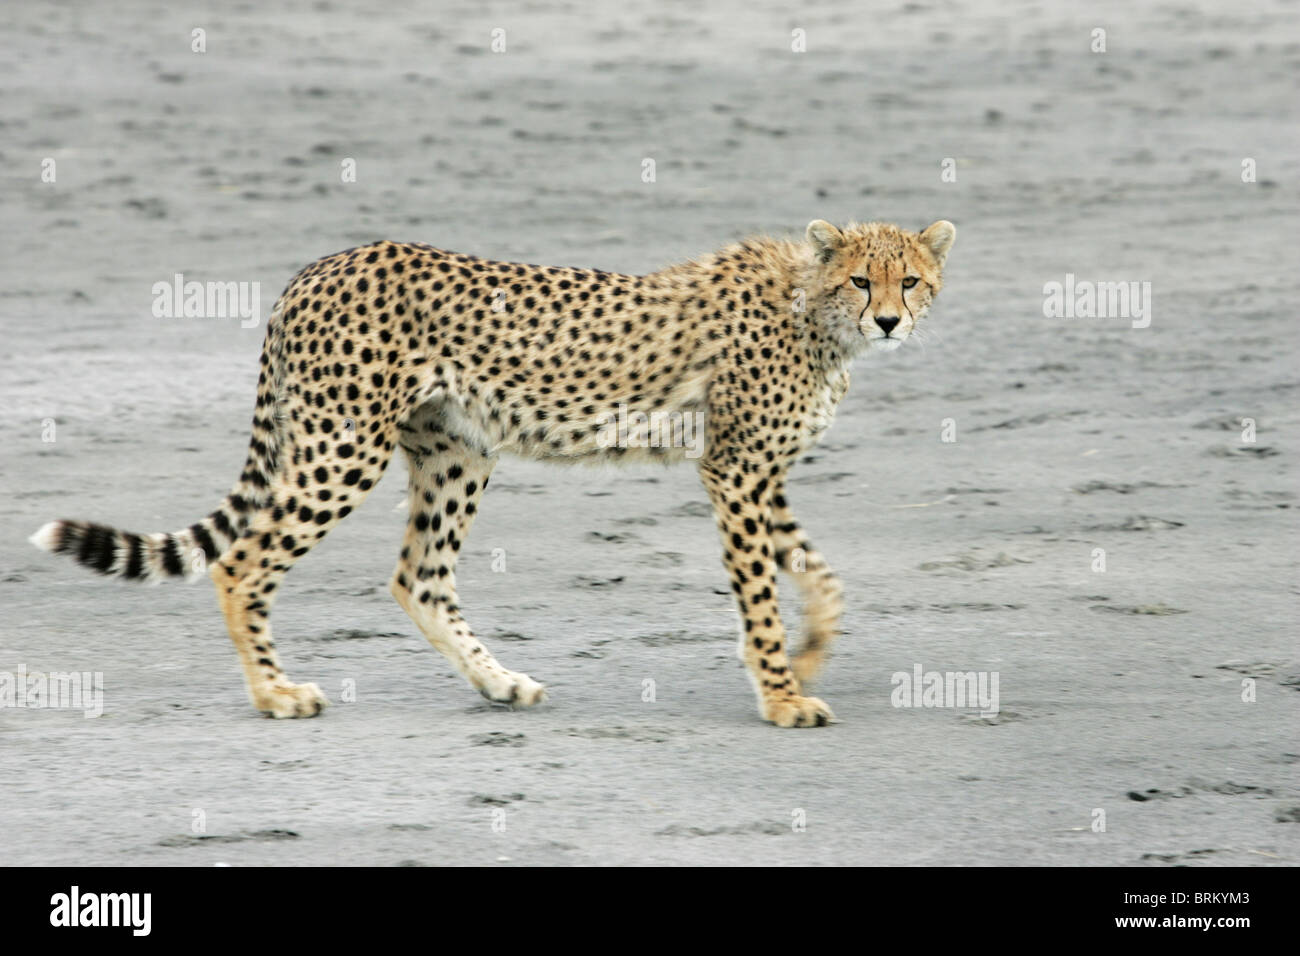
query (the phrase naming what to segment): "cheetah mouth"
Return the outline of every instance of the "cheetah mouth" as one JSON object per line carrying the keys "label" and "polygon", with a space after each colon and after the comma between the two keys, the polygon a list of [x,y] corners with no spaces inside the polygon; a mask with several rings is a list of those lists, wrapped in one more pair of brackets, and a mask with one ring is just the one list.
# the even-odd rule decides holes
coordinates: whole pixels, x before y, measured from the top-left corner
{"label": "cheetah mouth", "polygon": [[891,351],[896,349],[901,346],[903,339],[892,336],[878,336],[876,337],[867,339],[871,348],[886,351]]}

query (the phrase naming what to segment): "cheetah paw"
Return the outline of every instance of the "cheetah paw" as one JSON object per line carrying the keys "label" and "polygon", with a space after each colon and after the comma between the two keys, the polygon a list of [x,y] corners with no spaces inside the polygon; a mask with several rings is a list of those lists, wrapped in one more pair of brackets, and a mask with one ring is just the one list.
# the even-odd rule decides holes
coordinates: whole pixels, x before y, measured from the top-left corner
{"label": "cheetah paw", "polygon": [[490,675],[477,685],[480,693],[489,701],[508,705],[514,707],[530,707],[540,703],[546,698],[546,690],[544,685],[535,681],[525,674],[506,671]]}
{"label": "cheetah paw", "polygon": [[254,696],[254,706],[265,715],[279,719],[317,716],[330,702],[315,683],[308,683],[299,685],[284,683],[271,685],[261,689]]}
{"label": "cheetah paw", "polygon": [[827,704],[818,698],[794,696],[767,700],[762,703],[762,717],[780,727],[804,727],[823,726],[835,721],[835,717]]}

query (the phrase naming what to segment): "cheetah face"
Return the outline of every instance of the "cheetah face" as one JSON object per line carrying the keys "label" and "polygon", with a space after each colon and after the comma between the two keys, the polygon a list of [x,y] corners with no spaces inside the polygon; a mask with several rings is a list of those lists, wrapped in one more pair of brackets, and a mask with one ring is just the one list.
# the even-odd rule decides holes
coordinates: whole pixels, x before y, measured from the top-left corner
{"label": "cheetah face", "polygon": [[918,234],[885,223],[853,224],[842,231],[821,219],[808,224],[807,235],[818,271],[819,289],[814,306],[829,334],[851,355],[867,349],[890,351],[899,347],[912,333],[942,285],[942,268],[955,237],[955,226],[942,219]]}

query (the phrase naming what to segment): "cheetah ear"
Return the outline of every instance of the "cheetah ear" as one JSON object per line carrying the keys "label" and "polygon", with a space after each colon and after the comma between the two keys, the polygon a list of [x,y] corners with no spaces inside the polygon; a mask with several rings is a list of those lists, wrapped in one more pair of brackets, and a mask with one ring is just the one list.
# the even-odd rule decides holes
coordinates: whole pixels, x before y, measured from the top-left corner
{"label": "cheetah ear", "polygon": [[812,246],[819,262],[828,263],[838,248],[842,245],[844,238],[841,232],[833,225],[821,219],[809,222],[806,232],[806,237]]}
{"label": "cheetah ear", "polygon": [[930,249],[941,269],[942,268],[949,250],[955,239],[955,227],[950,221],[940,220],[927,227],[920,235],[921,241]]}

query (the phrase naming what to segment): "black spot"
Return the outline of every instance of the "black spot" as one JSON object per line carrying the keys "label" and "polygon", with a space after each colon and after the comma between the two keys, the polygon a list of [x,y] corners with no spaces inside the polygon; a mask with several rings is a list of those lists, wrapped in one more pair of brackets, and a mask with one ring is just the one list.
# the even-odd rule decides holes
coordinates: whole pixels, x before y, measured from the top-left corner
{"label": "black spot", "polygon": [[200,523],[192,526],[189,530],[197,545],[203,552],[207,560],[211,560],[219,556],[220,552],[206,528]]}
{"label": "black spot", "polygon": [[143,576],[145,564],[144,560],[145,556],[144,542],[139,535],[128,533],[125,537],[129,553],[128,560],[124,575],[127,579],[137,579]]}
{"label": "black spot", "polygon": [[85,530],[78,558],[81,563],[103,573],[107,572],[113,563],[116,534],[108,528],[96,525],[90,525]]}
{"label": "black spot", "polygon": [[183,574],[183,566],[175,538],[169,535],[162,550],[163,566],[167,574],[174,576],[179,576]]}

